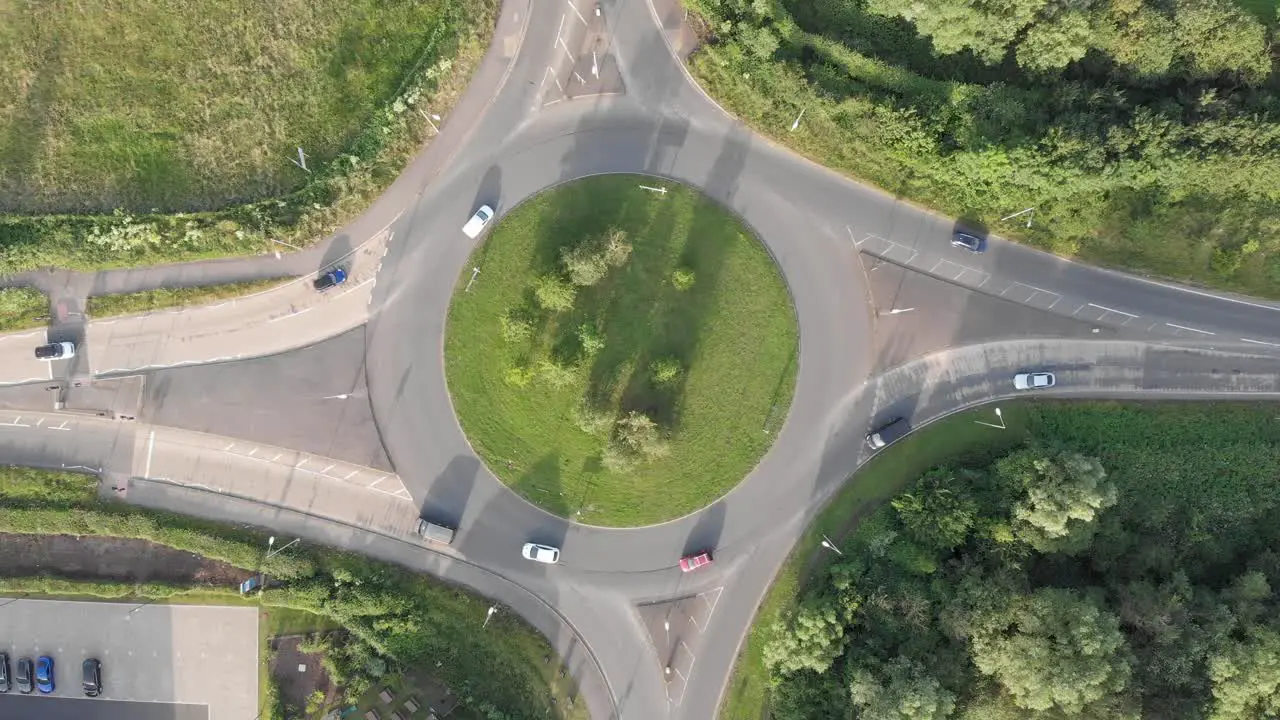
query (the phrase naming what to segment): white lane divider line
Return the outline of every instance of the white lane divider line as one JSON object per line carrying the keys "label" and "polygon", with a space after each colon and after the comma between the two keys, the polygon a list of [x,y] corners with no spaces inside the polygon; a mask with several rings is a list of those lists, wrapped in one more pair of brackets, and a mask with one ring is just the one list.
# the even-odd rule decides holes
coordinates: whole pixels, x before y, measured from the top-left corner
{"label": "white lane divider line", "polygon": [[331,469],[335,466],[335,464],[331,464],[319,471],[319,474],[325,474]]}
{"label": "white lane divider line", "polygon": [[147,456],[143,477],[149,477],[152,461],[155,438],[155,431],[151,430],[149,436]]}
{"label": "white lane divider line", "polygon": [[254,447],[248,454],[248,457],[252,457],[257,454],[258,448]]}
{"label": "white lane divider line", "polygon": [[1140,316],[1093,303],[1087,303],[1087,307],[1093,307],[1103,311],[1106,313],[1114,313],[1125,316],[1131,319],[1137,318]]}
{"label": "white lane divider line", "polygon": [[282,453],[277,453],[271,460],[271,462],[275,462],[284,454]]}
{"label": "white lane divider line", "polygon": [[343,478],[344,481],[349,480],[354,476],[361,472],[357,469],[358,470],[354,470],[349,474]]}
{"label": "white lane divider line", "polygon": [[1242,343],[1243,342],[1273,347],[1280,347],[1280,344],[1250,339],[1248,338],[1241,338]]}
{"label": "white lane divider line", "polygon": [[584,25],[589,25],[589,24],[582,15],[571,0],[567,0],[568,5],[573,11],[576,16],[582,21]]}
{"label": "white lane divider line", "polygon": [[308,458],[303,458],[296,463],[294,467],[296,469],[302,469],[302,465],[304,465],[308,460]]}
{"label": "white lane divider line", "polygon": [[1165,322],[1165,325],[1181,330],[1189,331],[1211,336],[1217,334],[1212,332],[1197,329]]}

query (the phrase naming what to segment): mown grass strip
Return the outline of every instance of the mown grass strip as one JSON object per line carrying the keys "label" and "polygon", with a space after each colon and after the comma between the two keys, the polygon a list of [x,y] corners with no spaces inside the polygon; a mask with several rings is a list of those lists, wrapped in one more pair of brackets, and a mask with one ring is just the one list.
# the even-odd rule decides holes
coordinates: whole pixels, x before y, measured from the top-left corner
{"label": "mown grass strip", "polygon": [[43,326],[47,323],[49,312],[49,302],[47,296],[34,288],[16,287],[0,289],[0,332],[9,332]]}
{"label": "mown grass strip", "polygon": [[164,288],[132,293],[92,296],[87,301],[87,314],[92,318],[97,318],[136,314],[168,309],[181,308],[211,303],[216,301],[241,297],[265,291],[289,282],[292,278],[275,278],[269,279],[185,288]]}

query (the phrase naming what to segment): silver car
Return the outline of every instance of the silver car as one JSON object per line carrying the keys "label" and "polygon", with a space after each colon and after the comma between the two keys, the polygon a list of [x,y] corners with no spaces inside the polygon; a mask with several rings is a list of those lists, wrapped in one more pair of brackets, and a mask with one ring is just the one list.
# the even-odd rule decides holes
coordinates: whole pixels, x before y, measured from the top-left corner
{"label": "silver car", "polygon": [[1056,383],[1056,378],[1054,374],[1049,372],[1037,372],[1035,373],[1020,373],[1015,375],[1014,382],[1015,389],[1021,390],[1036,389],[1044,389],[1053,387]]}

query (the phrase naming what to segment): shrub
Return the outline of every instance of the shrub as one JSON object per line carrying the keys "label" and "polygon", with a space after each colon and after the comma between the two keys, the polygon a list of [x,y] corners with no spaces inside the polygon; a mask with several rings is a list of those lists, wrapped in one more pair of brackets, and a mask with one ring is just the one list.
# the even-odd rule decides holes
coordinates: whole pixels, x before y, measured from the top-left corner
{"label": "shrub", "polygon": [[661,438],[657,424],[646,415],[637,411],[632,411],[617,421],[617,439],[625,449],[634,455],[645,458],[658,457],[666,454],[668,448]]}
{"label": "shrub", "polygon": [[574,410],[574,424],[584,433],[596,436],[603,436],[614,424],[614,419],[611,413],[606,410],[595,408],[585,402]]}
{"label": "shrub", "polygon": [[653,361],[649,366],[649,372],[651,380],[656,387],[670,387],[678,381],[682,373],[682,367],[676,359],[668,357]]}
{"label": "shrub", "polygon": [[538,363],[537,372],[538,379],[553,389],[562,389],[573,384],[576,376],[573,368],[565,366],[550,360],[543,360]]}
{"label": "shrub", "polygon": [[587,324],[581,324],[577,331],[577,335],[583,356],[587,358],[591,358],[600,352],[605,347],[605,341],[593,325]]}
{"label": "shrub", "polygon": [[695,275],[694,271],[688,268],[681,267],[673,271],[671,278],[672,283],[675,288],[680,291],[685,291],[691,288],[695,283]]}
{"label": "shrub", "polygon": [[514,367],[507,370],[504,374],[504,382],[510,386],[518,388],[525,388],[530,384],[535,374],[533,368],[521,367]]}
{"label": "shrub", "polygon": [[632,251],[632,247],[628,241],[625,231],[612,227],[607,233],[604,239],[602,252],[603,260],[610,267],[619,268],[626,264]]}
{"label": "shrub", "polygon": [[534,285],[534,295],[538,304],[542,309],[554,312],[566,311],[572,308],[576,295],[575,287],[557,276],[548,274],[536,279]]}
{"label": "shrub", "polygon": [[603,254],[596,251],[590,244],[585,243],[572,249],[564,248],[561,253],[561,261],[571,283],[578,286],[592,286],[597,284],[607,275],[609,267],[606,263]]}
{"label": "shrub", "polygon": [[504,340],[509,343],[516,343],[524,341],[531,337],[533,328],[531,323],[528,319],[521,316],[518,312],[514,313],[509,310],[500,317],[501,333]]}

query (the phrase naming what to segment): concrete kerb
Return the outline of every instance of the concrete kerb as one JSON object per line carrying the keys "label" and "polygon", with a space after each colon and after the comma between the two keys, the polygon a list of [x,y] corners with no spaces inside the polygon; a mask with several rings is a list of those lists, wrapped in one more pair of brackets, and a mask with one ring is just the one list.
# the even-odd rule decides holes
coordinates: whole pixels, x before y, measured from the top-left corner
{"label": "concrete kerb", "polygon": [[[566,616],[541,597],[502,574],[473,563],[456,554],[377,530],[367,528],[340,519],[315,514],[295,508],[243,497],[201,486],[154,479],[133,477],[132,482],[152,483],[245,502],[260,506],[269,506],[279,512],[299,516],[305,523],[308,519],[335,526],[359,534],[373,535],[398,544],[410,547],[417,551],[425,550],[467,567],[474,571],[499,581],[519,595],[532,601],[556,617],[564,628],[568,629],[577,640],[577,645],[584,649],[605,687],[612,709],[611,718],[619,717],[614,687],[590,645],[585,642],[582,635]],[[426,572],[442,581],[452,584],[465,586],[471,591],[502,603],[514,611],[549,638],[551,634],[539,626],[536,620],[523,614],[511,600],[490,596],[477,587],[449,579],[439,574]],[[402,563],[382,555],[380,559],[404,567]],[[363,554],[379,557],[367,548]],[[580,687],[584,678],[578,677]],[[415,572],[422,572],[411,568],[407,568]]]}

